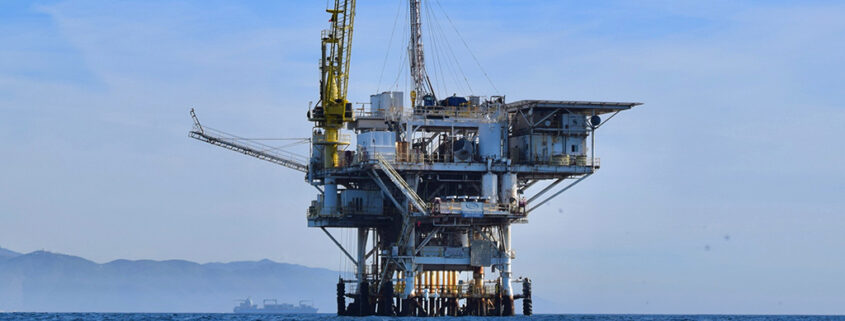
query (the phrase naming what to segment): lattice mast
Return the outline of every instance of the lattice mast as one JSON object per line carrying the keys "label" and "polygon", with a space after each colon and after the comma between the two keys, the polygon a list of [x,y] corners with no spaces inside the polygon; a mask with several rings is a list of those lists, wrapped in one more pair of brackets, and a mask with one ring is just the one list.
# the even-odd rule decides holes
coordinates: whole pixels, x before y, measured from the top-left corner
{"label": "lattice mast", "polygon": [[414,83],[414,89],[411,93],[411,100],[412,106],[417,106],[422,98],[428,95],[434,96],[434,91],[427,73],[425,67],[420,11],[421,5],[421,0],[410,0],[410,32],[409,51],[410,71],[411,77]]}

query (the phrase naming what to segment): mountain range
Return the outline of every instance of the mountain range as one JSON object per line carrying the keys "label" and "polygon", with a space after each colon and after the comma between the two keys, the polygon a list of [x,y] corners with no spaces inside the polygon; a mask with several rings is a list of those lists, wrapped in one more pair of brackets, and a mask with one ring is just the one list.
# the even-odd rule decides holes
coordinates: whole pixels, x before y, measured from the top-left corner
{"label": "mountain range", "polygon": [[231,312],[238,300],[250,297],[257,302],[271,298],[284,302],[296,304],[301,300],[312,300],[321,313],[335,312],[335,287],[340,273],[330,270],[276,262],[269,260],[202,264],[181,260],[117,260],[101,264],[76,256],[40,251],[23,254],[0,248],[0,311],[67,312]]}

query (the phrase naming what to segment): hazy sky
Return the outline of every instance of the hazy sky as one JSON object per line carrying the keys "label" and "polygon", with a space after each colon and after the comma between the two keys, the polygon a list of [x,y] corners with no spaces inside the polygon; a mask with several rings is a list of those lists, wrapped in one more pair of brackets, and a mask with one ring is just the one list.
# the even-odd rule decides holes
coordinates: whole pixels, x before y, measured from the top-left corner
{"label": "hazy sky", "polygon": [[[534,278],[536,294],[563,312],[683,313],[845,313],[845,104],[845,5],[832,1],[440,1],[499,91],[511,101],[522,99],[565,99],[645,102],[643,106],[620,114],[599,131],[597,147],[603,165],[599,172],[532,215],[529,224],[514,227],[515,274]],[[6,1],[0,4],[0,246],[24,252],[42,249],[78,255],[100,262],[121,258],[188,259],[200,262],[269,259],[335,269],[343,268],[341,255],[319,229],[306,229],[305,210],[317,191],[303,182],[303,174],[187,138],[191,123],[187,110],[194,106],[204,124],[248,137],[307,137],[311,129],[304,116],[309,102],[317,99],[319,33],[328,19],[323,1],[181,1]],[[390,41],[399,1],[360,1],[353,49],[351,101],[366,101],[369,94],[392,87],[401,63],[404,11]],[[452,47],[477,95],[494,92],[458,38],[452,38]],[[461,79],[446,71],[441,76],[461,95]],[[448,21],[440,19],[443,33],[454,33]],[[351,234],[334,231],[338,237],[351,242]]]}

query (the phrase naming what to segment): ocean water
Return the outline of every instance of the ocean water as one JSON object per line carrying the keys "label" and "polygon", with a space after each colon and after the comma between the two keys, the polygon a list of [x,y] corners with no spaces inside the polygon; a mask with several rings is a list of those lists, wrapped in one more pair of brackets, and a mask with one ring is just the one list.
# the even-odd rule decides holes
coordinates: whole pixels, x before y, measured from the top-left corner
{"label": "ocean water", "polygon": [[520,316],[510,317],[452,317],[428,318],[366,317],[339,317],[333,314],[275,315],[224,314],[156,313],[0,313],[0,321],[15,321],[32,320],[55,321],[171,321],[210,321],[214,320],[229,321],[348,321],[415,320],[425,319],[432,320],[453,320],[469,321],[494,320],[579,321],[715,321],[719,320],[740,321],[789,321],[793,320],[804,321],[837,320],[845,321],[845,316],[827,316],[743,315],[594,315],[554,314],[536,315],[529,317]]}

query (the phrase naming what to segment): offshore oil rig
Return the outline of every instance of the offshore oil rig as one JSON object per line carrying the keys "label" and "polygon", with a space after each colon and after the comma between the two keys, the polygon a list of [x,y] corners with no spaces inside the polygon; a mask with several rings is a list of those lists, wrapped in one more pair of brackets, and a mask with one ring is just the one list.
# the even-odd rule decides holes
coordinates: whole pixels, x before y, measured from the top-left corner
{"label": "offshore oil rig", "polygon": [[[194,125],[190,137],[303,172],[306,180],[320,192],[307,209],[307,226],[321,229],[356,267],[355,278],[337,282],[337,310],[339,315],[462,316],[507,316],[516,314],[514,300],[521,299],[523,315],[533,314],[531,279],[514,276],[510,265],[516,254],[511,245],[511,224],[527,222],[528,214],[596,172],[601,166],[595,155],[595,131],[614,115],[641,103],[544,100],[506,101],[504,96],[461,96],[437,97],[425,68],[420,15],[421,0],[409,0],[410,34],[407,56],[413,88],[407,101],[401,90],[373,94],[367,107],[356,109],[347,98],[352,34],[355,14],[355,0],[335,0],[326,11],[330,17],[329,28],[321,32],[320,100],[308,108],[307,119],[314,124],[310,139],[310,157],[303,157],[202,126],[192,110]],[[348,251],[327,229],[332,228],[356,229],[357,247]],[[529,196],[528,188],[544,180],[551,183]]]}

